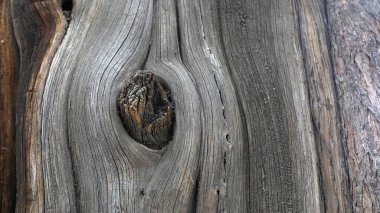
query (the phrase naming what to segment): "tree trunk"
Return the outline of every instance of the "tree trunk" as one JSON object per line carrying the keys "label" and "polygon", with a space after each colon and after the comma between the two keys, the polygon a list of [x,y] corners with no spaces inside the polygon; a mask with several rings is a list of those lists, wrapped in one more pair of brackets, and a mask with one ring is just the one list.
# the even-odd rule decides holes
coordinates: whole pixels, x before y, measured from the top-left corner
{"label": "tree trunk", "polygon": [[1,127],[0,168],[0,212],[292,212],[380,212],[380,50],[380,2],[371,0],[287,0],[115,0],[111,1],[59,0],[5,0],[0,3],[1,9],[0,120]]}

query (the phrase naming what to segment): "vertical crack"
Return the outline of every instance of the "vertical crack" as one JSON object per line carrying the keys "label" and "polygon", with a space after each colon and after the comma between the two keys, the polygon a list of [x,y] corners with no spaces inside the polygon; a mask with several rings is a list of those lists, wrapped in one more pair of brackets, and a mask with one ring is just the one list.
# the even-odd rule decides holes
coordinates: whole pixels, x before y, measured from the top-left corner
{"label": "vertical crack", "polygon": [[[322,17],[323,22],[321,26],[324,30],[323,34],[326,40],[328,58],[330,59],[329,65],[331,73],[329,73],[330,77],[332,80],[333,94],[335,98],[334,104],[336,116],[337,128],[337,135],[341,145],[338,148],[342,154],[343,164],[341,167],[344,174],[348,176],[348,167],[346,158],[347,154],[346,148],[345,148],[342,125],[342,121],[340,109],[339,104],[339,99],[333,60],[331,44],[331,37],[328,24],[327,0],[323,0],[319,11]],[[317,155],[317,161],[319,188],[323,206],[325,212],[328,207],[327,195],[324,189],[323,169],[321,165],[322,150],[321,143],[322,143],[321,134],[320,124],[316,118],[316,114],[311,111],[311,121],[312,121],[316,145]],[[302,9],[299,1],[296,1],[295,6],[297,23],[298,25],[297,29],[302,55],[306,56],[308,51],[305,45],[306,39],[303,34],[301,29],[308,26],[302,26],[302,20],[303,16],[300,12]],[[310,87],[313,83],[312,79],[309,78],[310,74],[309,67],[308,63],[307,58],[303,57],[302,60],[303,60],[306,77],[307,89],[309,97],[312,96]],[[344,180],[342,180],[350,186],[350,180],[349,176],[346,180],[343,176]],[[309,100],[309,105],[312,110],[312,102],[313,101]],[[333,158],[330,159],[330,165],[332,165]],[[338,212],[341,207],[338,204],[337,208]],[[343,192],[345,196],[350,196],[345,192]]]}
{"label": "vertical crack", "polygon": [[192,207],[192,211],[190,212],[196,212],[197,208],[198,199],[199,191],[200,175],[200,171],[197,172],[197,177],[195,182],[194,185],[193,199],[191,200],[193,200]]}
{"label": "vertical crack", "polygon": [[328,0],[323,0],[322,4],[323,4],[324,13],[322,13],[324,20],[325,35],[327,46],[328,54],[330,61],[330,65],[332,73],[331,74],[333,82],[333,86],[334,90],[333,90],[336,101],[334,103],[337,116],[336,117],[338,124],[338,135],[341,146],[340,147],[342,155],[341,159],[342,159],[342,167],[344,177],[345,185],[347,184],[346,190],[344,191],[344,195],[347,199],[349,204],[353,200],[352,195],[347,189],[351,189],[352,184],[349,170],[348,161],[348,148],[346,143],[348,139],[345,139],[344,132],[342,113],[340,106],[340,101],[337,82],[336,78],[335,71],[332,49],[332,35],[330,31],[329,23],[328,8],[327,9]]}
{"label": "vertical crack", "polygon": [[177,26],[176,26],[178,42],[179,56],[182,62],[183,51],[182,53],[182,44],[181,46],[182,42],[181,33],[180,22],[179,11],[178,0],[174,0],[175,4],[176,21]]}
{"label": "vertical crack", "polygon": [[[66,116],[66,127],[67,141],[67,145],[69,152],[68,152],[70,160],[71,170],[73,184],[74,196],[75,212],[80,212],[80,195],[78,177],[77,170],[75,164],[75,160],[73,154],[74,156],[75,151],[71,144],[70,143],[69,121],[69,116]],[[67,112],[69,112],[71,107],[71,104],[69,100],[67,99],[69,98],[68,96],[66,97],[67,103]],[[70,81],[68,88],[70,88],[71,82],[73,81]]]}
{"label": "vertical crack", "polygon": [[231,64],[229,59],[226,53],[226,42],[223,36],[223,31],[225,31],[225,27],[223,25],[224,22],[221,14],[223,14],[223,1],[216,1],[217,15],[217,20],[218,38],[217,38],[220,42],[221,51],[221,55],[225,60],[228,73],[231,77],[231,79],[235,93],[237,105],[238,111],[239,109],[240,120],[242,127],[244,156],[243,159],[248,159],[244,166],[246,173],[246,182],[247,186],[246,195],[248,197],[247,206],[247,210],[254,209],[253,205],[254,205],[251,201],[254,194],[250,192],[252,187],[251,184],[251,168],[249,163],[251,158],[250,149],[251,149],[249,141],[248,130],[248,126],[245,112],[242,105],[242,95],[238,92],[237,88],[238,88],[236,80],[237,76],[233,74]]}
{"label": "vertical crack", "polygon": [[216,77],[215,73],[213,73],[214,80],[216,84],[218,91],[220,100],[221,100],[222,109],[222,113],[224,121],[225,122],[227,131],[225,136],[224,136],[229,147],[231,146],[231,144],[229,134],[230,132],[228,123],[226,118],[225,111],[224,101],[220,88],[219,84]]}
{"label": "vertical crack", "polygon": [[[317,174],[318,182],[318,188],[322,202],[322,207],[325,213],[327,210],[327,204],[325,192],[323,189],[323,173],[322,168],[320,164],[321,160],[321,152],[322,152],[320,143],[322,143],[320,135],[320,126],[312,110],[310,112],[310,116],[313,127],[313,134],[315,138],[315,145],[317,153],[317,164],[318,176]],[[305,74],[307,92],[308,96],[312,98],[311,89],[311,83],[312,85],[311,79],[307,76],[311,75],[307,72],[310,72],[307,66],[308,62],[305,56],[307,56],[307,51],[305,47],[305,43],[304,39],[302,32],[302,24],[300,10],[300,2],[296,0],[295,4],[295,8],[296,16],[295,14],[296,22],[296,30],[298,37],[300,48],[303,56],[302,59],[303,66]],[[312,102],[311,98],[309,98],[309,108],[312,109]]]}
{"label": "vertical crack", "polygon": [[[222,113],[223,119],[225,123],[225,127],[226,131],[224,136],[229,149],[232,146],[230,140],[230,132],[228,123],[226,118],[225,111],[224,101],[220,87],[217,79],[215,73],[213,73],[214,80],[216,84],[221,102],[222,108]],[[224,151],[223,154],[223,171],[222,175],[223,187],[223,194],[221,195],[224,195],[226,190],[225,188],[226,186],[227,166],[227,151]],[[218,205],[217,205],[219,210],[217,211],[220,211],[220,190],[218,187],[217,192],[218,198]],[[222,208],[222,212],[224,212],[224,208]]]}

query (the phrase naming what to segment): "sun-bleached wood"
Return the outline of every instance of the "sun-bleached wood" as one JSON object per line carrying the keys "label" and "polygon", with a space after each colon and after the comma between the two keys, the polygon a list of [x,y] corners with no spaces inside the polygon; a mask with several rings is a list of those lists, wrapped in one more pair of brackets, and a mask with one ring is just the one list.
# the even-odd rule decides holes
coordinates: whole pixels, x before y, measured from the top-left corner
{"label": "sun-bleached wood", "polygon": [[[114,0],[110,1],[60,0],[29,1],[12,0],[1,3],[2,32],[8,35],[2,44],[0,54],[6,61],[1,64],[0,119],[4,131],[1,135],[0,171],[5,171],[1,181],[12,183],[12,177],[17,177],[17,187],[1,187],[0,211],[16,208],[17,212],[303,212],[375,212],[379,210],[378,170],[379,130],[379,35],[380,6],[376,1],[310,0]],[[145,145],[125,128],[126,120],[120,117],[120,92],[124,89],[126,80],[136,75],[137,70],[147,70],[163,82],[174,104],[175,118],[169,141],[156,149]],[[16,157],[17,173],[9,168]],[[133,117],[133,121],[139,123],[140,118]],[[15,153],[9,152],[12,147],[16,149]]]}

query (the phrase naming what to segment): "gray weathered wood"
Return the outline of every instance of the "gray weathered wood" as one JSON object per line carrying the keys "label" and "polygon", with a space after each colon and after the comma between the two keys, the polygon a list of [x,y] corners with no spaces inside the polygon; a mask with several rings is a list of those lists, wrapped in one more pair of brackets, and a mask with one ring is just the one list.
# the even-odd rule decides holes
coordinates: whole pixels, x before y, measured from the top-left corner
{"label": "gray weathered wood", "polygon": [[[379,212],[379,140],[380,136],[379,35],[380,6],[378,1],[308,0],[107,0],[89,1],[52,0],[38,1],[11,0],[9,9],[16,43],[12,46],[12,40],[8,40],[0,55],[18,54],[18,74],[7,72],[7,82],[13,78],[17,85],[14,99],[1,92],[1,102],[15,104],[14,112],[8,107],[7,118],[0,120],[5,123],[14,115],[15,123],[7,127],[7,132],[15,137],[17,164],[17,212],[307,212]],[[139,70],[148,70],[160,79],[171,93],[175,114],[173,135],[160,138],[171,138],[167,145],[150,148],[135,139],[139,134],[129,134],[124,125],[129,123],[119,112],[125,101],[120,102],[125,81]],[[6,196],[16,196],[10,190]],[[7,147],[14,146],[9,139]]]}

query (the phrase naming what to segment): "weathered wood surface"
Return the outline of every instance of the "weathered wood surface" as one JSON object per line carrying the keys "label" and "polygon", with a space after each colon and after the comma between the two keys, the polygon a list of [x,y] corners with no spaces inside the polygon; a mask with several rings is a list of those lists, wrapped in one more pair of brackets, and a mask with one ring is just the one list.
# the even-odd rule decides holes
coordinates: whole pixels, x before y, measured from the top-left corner
{"label": "weathered wood surface", "polygon": [[299,26],[302,52],[309,94],[310,108],[318,155],[318,164],[320,179],[320,188],[323,207],[324,212],[352,212],[351,196],[346,158],[346,153],[342,133],[338,102],[337,101],[332,62],[329,56],[329,45],[328,30],[326,27],[326,21],[325,6],[322,2],[302,0],[296,3]]}
{"label": "weathered wood surface", "polygon": [[64,27],[65,23],[60,5],[55,1],[32,1],[15,0],[11,2],[11,13],[14,35],[17,45],[19,61],[17,76],[17,85],[15,101],[15,109],[16,117],[15,121],[16,129],[15,134],[15,139],[17,167],[17,197],[16,212],[41,212],[44,208],[44,182],[43,168],[44,164],[41,157],[44,151],[42,145],[43,140],[41,136],[41,106],[44,86],[51,62],[55,52],[64,34]]}
{"label": "weathered wood surface", "polygon": [[16,180],[15,161],[15,137],[14,139],[15,125],[14,100],[17,64],[18,64],[16,46],[13,34],[10,12],[10,5],[8,1],[1,1],[0,4],[0,81],[0,212],[10,212],[14,211],[15,205]]}
{"label": "weathered wood surface", "polygon": [[[1,188],[1,210],[7,211],[14,208],[15,188],[11,186],[15,174],[11,167],[14,156],[9,150],[16,146],[17,170],[17,212],[194,212],[376,212],[380,210],[379,184],[380,102],[379,76],[380,6],[378,1],[308,0],[281,1],[277,0],[157,0],[69,1],[33,1],[13,0],[2,2],[2,34],[9,35],[1,47],[1,96],[2,130],[1,141],[0,170],[5,172],[1,180],[11,184]],[[175,123],[172,140],[162,150],[153,150],[137,142],[128,134],[118,113],[117,99],[126,79],[142,69],[149,70],[165,82],[171,92],[175,113]]]}

